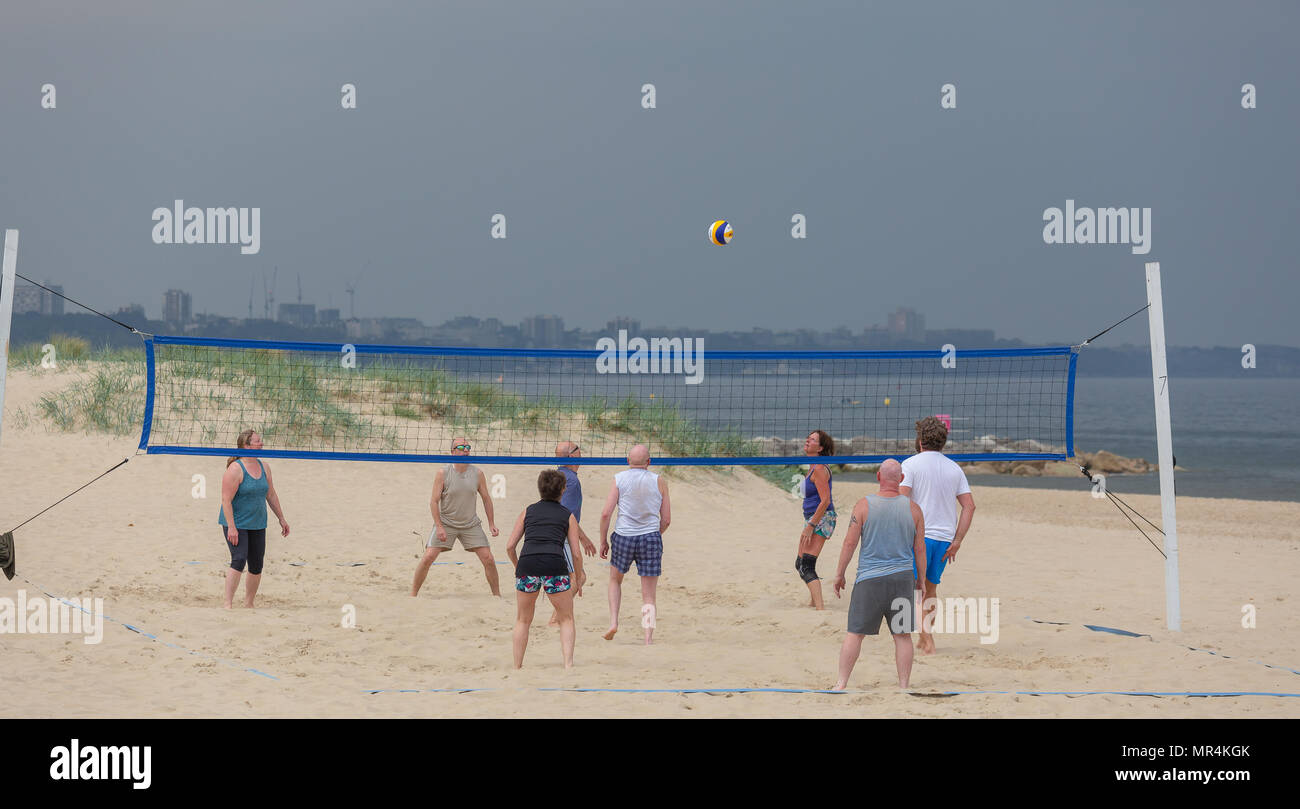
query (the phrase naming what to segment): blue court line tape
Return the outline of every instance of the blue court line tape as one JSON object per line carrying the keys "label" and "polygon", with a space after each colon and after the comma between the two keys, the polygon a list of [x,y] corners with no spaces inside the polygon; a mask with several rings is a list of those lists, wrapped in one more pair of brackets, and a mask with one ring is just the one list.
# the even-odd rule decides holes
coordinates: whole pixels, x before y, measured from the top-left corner
{"label": "blue court line tape", "polygon": [[[175,644],[164,641],[159,637],[131,624],[113,618],[101,613],[100,617],[104,620],[117,624],[130,631],[159,643],[165,646],[185,652],[192,655],[215,661],[246,672],[252,673],[278,681],[280,678],[262,671],[242,666],[237,663],[183,647]],[[94,615],[91,611],[63,597],[51,593],[40,585],[32,582],[24,577],[20,576],[25,582],[35,588],[47,597],[55,599],[68,606],[78,609],[87,614]]]}
{"label": "blue court line tape", "polygon": [[1136,633],[1121,629],[1084,624],[1087,629],[1098,632],[1103,632],[1130,637],[1145,637],[1150,638],[1150,635]]}
{"label": "blue court line tape", "polygon": [[[524,691],[584,693],[651,694],[743,694],[766,693],[839,695],[886,694],[899,693],[892,690],[870,691],[857,690],[835,691],[812,689],[778,688],[685,688],[671,689],[601,688],[538,688],[534,689],[470,688],[432,688],[428,689],[363,689],[363,693],[371,695],[402,693],[450,693],[454,694],[496,691]],[[1027,691],[972,690],[966,691],[925,692],[915,691],[906,692],[910,696],[925,698],[977,695],[1054,696],[1137,696],[1161,698],[1174,697],[1197,698],[1257,696],[1283,698],[1300,698],[1300,693],[1245,691],[1212,692],[1182,691]]]}
{"label": "blue court line tape", "polygon": [[[1177,644],[1187,650],[1204,653],[1225,659],[1239,659],[1266,667],[1289,672],[1300,676],[1300,670],[1288,667],[1245,658],[1238,658],[1211,650]],[[1147,638],[1155,642],[1159,642],[1152,635],[1136,633],[1120,629],[1083,624],[1089,630],[1114,634],[1128,637]],[[1045,621],[1026,616],[1026,619],[1034,623],[1056,625],[1072,625],[1068,622]]]}

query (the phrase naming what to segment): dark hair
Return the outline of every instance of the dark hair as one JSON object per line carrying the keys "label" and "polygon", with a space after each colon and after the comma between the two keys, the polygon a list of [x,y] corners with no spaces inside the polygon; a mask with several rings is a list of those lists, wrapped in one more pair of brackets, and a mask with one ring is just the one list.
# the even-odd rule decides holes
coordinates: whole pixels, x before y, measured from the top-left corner
{"label": "dark hair", "polygon": [[538,479],[538,487],[539,493],[543,500],[551,500],[558,501],[566,486],[566,479],[563,473],[553,469],[547,469],[540,473]]}
{"label": "dark hair", "polygon": [[[256,429],[245,429],[237,438],[236,447],[242,449],[247,447],[252,436],[256,433]],[[238,457],[229,457],[226,465],[227,467],[236,461]]]}
{"label": "dark hair", "polygon": [[934,416],[929,416],[915,422],[917,440],[921,450],[941,451],[946,444],[948,436],[948,430],[944,423]]}
{"label": "dark hair", "polygon": [[831,435],[822,429],[813,430],[811,434],[816,434],[821,448],[819,455],[824,456],[834,455],[834,441]]}

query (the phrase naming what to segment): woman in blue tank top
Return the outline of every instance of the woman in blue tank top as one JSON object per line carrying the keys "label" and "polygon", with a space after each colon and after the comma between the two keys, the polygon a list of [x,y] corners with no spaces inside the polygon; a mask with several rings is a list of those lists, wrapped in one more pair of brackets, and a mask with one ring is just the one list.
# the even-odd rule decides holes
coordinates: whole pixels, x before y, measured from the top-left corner
{"label": "woman in blue tank top", "polygon": [[[825,610],[820,581],[815,569],[818,557],[827,539],[831,537],[835,527],[836,517],[831,490],[831,474],[828,467],[822,464],[811,464],[808,475],[804,479],[803,511],[805,522],[799,541],[795,569],[810,591],[810,605],[818,610]],[[828,456],[834,454],[834,442],[831,436],[823,430],[815,430],[805,439],[804,450],[806,456]]]}
{"label": "woman in blue tank top", "polygon": [[[232,609],[234,596],[246,564],[249,574],[245,586],[245,606],[251,608],[260,583],[265,551],[266,507],[269,503],[280,522],[282,536],[288,536],[290,528],[284,518],[269,468],[264,462],[252,457],[230,457],[222,480],[222,504],[218,519],[232,559],[225,583],[224,608]],[[261,436],[252,429],[243,431],[237,438],[237,448],[259,450],[263,447]]]}

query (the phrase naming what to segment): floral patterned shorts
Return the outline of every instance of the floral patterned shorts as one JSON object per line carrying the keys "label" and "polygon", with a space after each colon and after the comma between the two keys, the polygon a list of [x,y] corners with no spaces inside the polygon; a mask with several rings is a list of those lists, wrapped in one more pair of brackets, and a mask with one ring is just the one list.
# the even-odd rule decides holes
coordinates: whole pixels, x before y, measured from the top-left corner
{"label": "floral patterned shorts", "polygon": [[525,576],[517,577],[515,586],[517,591],[525,593],[535,593],[544,588],[546,594],[557,594],[569,590],[571,586],[571,579],[569,575],[560,576]]}

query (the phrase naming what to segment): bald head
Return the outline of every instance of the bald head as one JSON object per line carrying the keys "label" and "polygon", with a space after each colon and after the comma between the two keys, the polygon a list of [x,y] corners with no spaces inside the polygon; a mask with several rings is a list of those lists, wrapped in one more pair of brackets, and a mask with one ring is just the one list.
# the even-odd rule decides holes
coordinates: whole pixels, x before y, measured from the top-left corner
{"label": "bald head", "polygon": [[559,441],[555,448],[555,455],[558,457],[570,457],[577,445],[571,441]]}
{"label": "bald head", "polygon": [[631,448],[628,455],[628,465],[631,467],[638,467],[643,468],[648,467],[650,460],[650,454],[648,448],[644,445],[638,444]]}
{"label": "bald head", "polygon": [[877,476],[881,494],[897,494],[903,477],[903,472],[900,462],[894,459],[888,459],[879,466]]}

